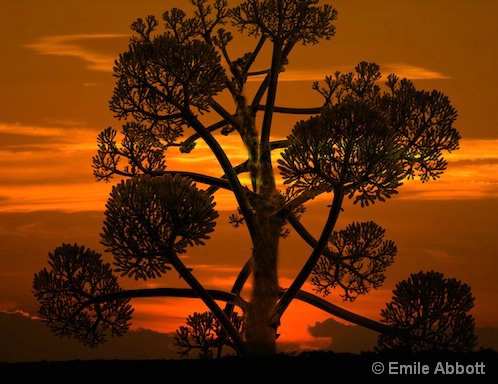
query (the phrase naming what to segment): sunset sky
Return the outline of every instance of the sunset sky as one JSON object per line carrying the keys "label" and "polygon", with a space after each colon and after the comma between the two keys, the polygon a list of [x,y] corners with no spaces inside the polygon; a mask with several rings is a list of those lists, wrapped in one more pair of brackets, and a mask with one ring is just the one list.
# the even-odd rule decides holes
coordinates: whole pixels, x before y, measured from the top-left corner
{"label": "sunset sky", "polygon": [[[322,102],[310,85],[337,71],[351,71],[361,60],[377,62],[385,75],[392,73],[412,79],[418,88],[444,91],[458,111],[457,127],[462,137],[460,149],[447,156],[449,168],[439,181],[426,183],[407,182],[390,201],[362,209],[347,202],[338,224],[341,229],[352,221],[373,220],[386,229],[386,237],[396,241],[399,252],[381,288],[344,305],[348,309],[377,321],[397,282],[418,271],[434,269],[469,284],[475,297],[474,315],[477,327],[498,327],[498,25],[498,2],[494,0],[378,0],[326,0],[337,9],[336,36],[315,46],[298,46],[291,54],[287,70],[282,75],[276,104],[283,106],[316,107]],[[127,48],[131,22],[152,13],[158,17],[170,7],[187,7],[185,0],[8,0],[0,3],[0,166],[0,311],[21,311],[30,316],[37,316],[37,304],[31,292],[33,274],[46,266],[48,253],[63,242],[80,244],[103,252],[100,237],[105,203],[115,179],[110,183],[96,182],[92,174],[91,159],[96,152],[96,135],[110,125],[119,130],[120,124],[107,108],[114,86],[113,61]],[[245,228],[235,230],[228,225],[228,216],[234,212],[235,202],[226,192],[215,195],[220,217],[208,246],[188,252],[185,262],[206,287],[229,290],[235,277],[250,253],[249,239]],[[207,310],[200,301],[167,298],[135,300],[133,326],[164,332],[174,331],[190,313]],[[331,342],[311,336],[307,328],[331,316],[305,304],[293,303],[283,317],[280,342],[299,343],[301,347],[321,347]],[[293,233],[280,247],[280,285],[286,288],[312,250]],[[174,150],[168,152],[167,169],[200,171],[221,177],[221,172],[206,147],[200,146],[187,157]],[[326,195],[308,204],[303,220],[315,236],[320,233],[331,197]],[[183,286],[176,273],[170,273],[156,281],[139,282],[120,280],[124,288]],[[245,149],[232,137],[218,137],[234,165],[244,161]],[[277,118],[273,132],[274,138],[283,138],[291,131],[295,118]],[[244,38],[234,48],[238,54],[252,50],[256,40]],[[230,99],[222,96],[219,101],[234,111]],[[341,305],[340,297],[332,295],[326,299]],[[264,69],[267,64],[261,59],[256,69]],[[209,115],[202,118],[208,123],[217,119]]]}

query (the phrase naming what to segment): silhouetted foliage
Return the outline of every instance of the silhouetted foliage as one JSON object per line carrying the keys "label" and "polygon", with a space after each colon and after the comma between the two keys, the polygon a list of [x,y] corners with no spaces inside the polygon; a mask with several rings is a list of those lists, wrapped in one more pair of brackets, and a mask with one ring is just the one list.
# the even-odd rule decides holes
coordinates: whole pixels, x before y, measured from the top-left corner
{"label": "silhouetted foliage", "polygon": [[398,283],[394,291],[392,300],[381,312],[381,321],[401,330],[406,336],[379,335],[377,350],[408,350],[412,352],[435,351],[464,352],[470,351],[475,347],[477,339],[474,333],[474,317],[468,312],[474,307],[474,299],[469,286],[454,278],[445,278],[442,273],[433,271],[425,272],[421,271]]}
{"label": "silhouetted foliage", "polygon": [[[189,315],[186,321],[186,326],[182,326],[176,331],[175,342],[175,346],[177,346],[179,353],[182,357],[196,357],[204,359],[210,359],[221,356],[223,346],[230,347],[231,353],[225,350],[225,354],[236,354],[234,347],[220,323],[214,315],[210,312],[196,313]],[[231,320],[238,331],[242,331],[243,318],[233,311]]]}
{"label": "silhouetted foliage", "polygon": [[279,161],[279,168],[285,183],[296,189],[312,191],[316,189],[335,190],[340,184],[346,196],[355,197],[355,202],[361,202],[362,206],[379,200],[383,201],[395,193],[405,175],[402,158],[400,154],[401,148],[397,146],[395,133],[391,131],[382,111],[374,108],[364,101],[351,99],[332,106],[328,107],[318,116],[297,124],[288,138],[289,144]]}
{"label": "silhouetted foliage", "polygon": [[56,335],[73,337],[83,343],[93,347],[105,341],[108,335],[122,335],[129,329],[131,317],[133,312],[128,299],[124,299],[101,303],[90,304],[94,298],[104,295],[122,292],[109,264],[103,263],[101,255],[93,251],[77,245],[64,244],[55,249],[53,253],[49,253],[49,261],[50,271],[45,268],[35,275],[32,291],[40,304],[39,314],[42,319]]}
{"label": "silhouetted foliage", "polygon": [[187,246],[204,245],[204,241],[210,238],[208,234],[214,230],[218,214],[214,209],[213,197],[197,189],[192,180],[179,175],[173,176],[151,177],[147,174],[121,182],[113,188],[106,206],[104,227],[101,241],[114,256],[116,269],[121,275],[142,279],[159,277],[168,270],[171,269],[169,255],[185,253]]}
{"label": "silhouetted foliage", "polygon": [[[65,244],[56,251],[49,271],[45,269],[35,276],[34,292],[41,305],[40,314],[56,333],[71,335],[92,345],[102,341],[107,330],[119,335],[126,330],[131,313],[127,298],[175,296],[200,298],[210,312],[192,315],[177,335],[181,353],[186,354],[196,345],[203,357],[214,356],[214,346],[230,345],[236,353],[246,355],[267,355],[275,353],[280,319],[293,299],[297,298],[342,318],[381,332],[393,329],[344,310],[301,289],[310,278],[318,293],[325,295],[340,287],[343,300],[351,300],[380,286],[398,250],[392,241],[384,239],[385,230],[374,222],[353,222],[340,231],[334,230],[346,198],[365,207],[396,195],[405,178],[417,178],[424,182],[438,178],[448,166],[442,154],[458,149],[460,135],[453,126],[458,114],[442,92],[417,90],[412,82],[390,74],[383,85],[379,65],[361,61],[352,73],[334,73],[311,87],[323,97],[323,104],[310,108],[289,108],[275,105],[280,75],[289,66],[289,55],[297,44],[307,45],[330,39],[335,33],[336,9],[317,0],[245,0],[230,8],[227,0],[191,0],[193,16],[176,7],[163,13],[161,20],[151,15],[134,21],[128,50],[115,61],[114,74],[116,82],[109,108],[122,123],[120,130],[108,127],[97,136],[98,149],[92,161],[95,179],[109,181],[116,176],[123,179],[114,186],[106,207],[102,243],[114,259],[115,273],[141,280],[162,277],[168,270],[175,270],[191,289],[153,288],[121,291],[107,264],[103,264],[96,252],[74,246],[70,252]],[[203,245],[216,225],[215,197],[220,188],[232,192],[238,211],[228,219],[234,227],[246,227],[252,244],[247,259],[229,292],[206,290],[180,256],[192,245]],[[289,287],[280,287],[278,273],[279,256],[279,242],[294,231],[311,247],[310,254]],[[221,176],[167,168],[167,159],[173,156],[194,156],[198,141],[210,149],[222,172]],[[318,239],[300,221],[307,202],[322,194],[330,199],[328,215]],[[297,122],[285,140],[272,141],[273,116],[277,113],[307,116]],[[215,135],[238,135],[247,153],[247,160],[234,165]],[[231,55],[236,32],[256,38],[254,48],[237,58]],[[259,74],[264,76],[250,99],[245,84]],[[267,67],[261,67],[261,54],[268,45],[272,54]],[[252,276],[249,303],[240,294]],[[216,115],[219,121],[205,126],[204,114]],[[222,93],[234,98],[229,107],[220,104]],[[279,187],[277,169],[285,182],[284,188]],[[242,316],[235,315],[235,305],[242,309]],[[227,302],[223,309],[219,300]]]}
{"label": "silhouetted foliage", "polygon": [[371,221],[351,224],[344,229],[333,233],[329,239],[331,254],[321,256],[313,271],[311,282],[316,288],[317,292],[327,296],[334,288],[339,287],[344,291],[343,298],[352,301],[359,295],[368,293],[371,288],[377,288],[382,285],[385,278],[384,272],[393,262],[398,249],[392,240],[383,240],[385,230]]}
{"label": "silhouetted foliage", "polygon": [[247,30],[249,35],[253,35],[257,37],[262,35],[280,43],[289,42],[295,43],[300,41],[303,45],[310,44],[316,44],[323,39],[330,39],[335,33],[335,27],[330,23],[337,19],[337,12],[331,5],[325,4],[319,7],[315,6],[320,1],[312,0],[247,0],[231,12],[235,25],[243,32]]}

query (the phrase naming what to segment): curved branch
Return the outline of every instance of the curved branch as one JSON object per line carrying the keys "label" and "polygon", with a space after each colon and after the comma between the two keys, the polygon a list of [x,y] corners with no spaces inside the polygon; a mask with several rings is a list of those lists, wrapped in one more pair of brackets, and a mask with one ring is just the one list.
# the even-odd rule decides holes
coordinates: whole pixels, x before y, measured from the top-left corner
{"label": "curved branch", "polygon": [[226,175],[227,179],[231,186],[236,199],[247,224],[251,239],[257,238],[256,235],[259,230],[259,226],[256,223],[250,202],[244,188],[241,184],[239,178],[226,154],[218,142],[208,130],[204,126],[191,111],[187,112],[188,119],[191,125],[200,136],[206,143],[216,157]]}
{"label": "curved branch", "polygon": [[296,278],[277,304],[271,320],[273,324],[278,325],[280,321],[280,318],[308,278],[321,255],[326,246],[330,235],[337,221],[341,208],[344,196],[344,192],[341,185],[334,191],[334,197],[328,217],[319,239],[310,256]]}
{"label": "curved branch", "polygon": [[347,321],[380,333],[394,335],[405,334],[400,330],[389,326],[354,313],[346,310],[323,299],[317,296],[302,290],[299,290],[295,297],[297,299],[307,303],[328,313]]}
{"label": "curved branch", "polygon": [[172,265],[180,275],[193,290],[201,299],[211,311],[215,315],[227,334],[229,335],[238,351],[243,354],[244,350],[244,344],[241,336],[238,330],[234,326],[227,315],[215,301],[213,298],[183,263],[176,254],[169,255],[169,260]]}
{"label": "curved branch", "polygon": [[[257,107],[260,103],[269,85],[270,81],[270,74],[267,74],[267,75],[261,84],[256,93],[251,104],[251,108],[256,109]],[[282,51],[282,55],[281,62],[284,62],[285,60],[292,50],[295,44],[291,42],[286,45]]]}
{"label": "curved branch", "polygon": [[[300,290],[295,297],[297,299],[344,320],[380,333],[395,335],[399,335],[401,331],[397,329],[346,310],[325,300],[313,294]],[[127,290],[111,294],[103,295],[89,300],[83,304],[84,306],[117,300],[140,298],[163,297],[190,298],[200,298],[191,288],[150,288],[146,289]],[[247,307],[248,303],[239,296],[233,293],[219,290],[206,290],[215,300],[224,301],[233,308],[233,306],[239,306],[243,311]],[[281,291],[280,296],[284,295],[285,291]]]}
{"label": "curved branch", "polygon": [[[223,128],[229,124],[225,119],[224,119],[207,127],[206,128],[207,131],[212,132],[219,129]],[[194,143],[197,139],[201,138],[199,134],[195,133],[190,136],[184,141],[181,143],[185,146],[188,147]]]}
{"label": "curved branch", "polygon": [[282,207],[273,214],[277,216],[286,213],[290,212],[296,207],[305,203],[310,200],[312,200],[317,196],[323,193],[327,192],[331,192],[332,188],[327,185],[325,186],[319,187],[312,190],[308,190],[304,192],[295,198],[289,201]]}
{"label": "curved branch", "polygon": [[[279,141],[274,141],[270,143],[270,149],[272,150],[276,149],[285,148],[288,146],[289,142],[288,140],[277,140]],[[242,163],[238,165],[233,168],[236,173],[239,174],[243,173],[248,171],[247,164],[248,166],[248,162],[247,160]],[[213,183],[211,187],[207,189],[207,193],[211,194],[215,193],[218,189],[222,188],[231,189],[225,187],[221,185],[218,186]],[[227,178],[225,174],[218,179],[224,180]],[[246,192],[250,193],[254,193],[248,190]]]}
{"label": "curved branch", "polygon": [[213,109],[215,111],[227,122],[235,127],[240,127],[240,123],[235,116],[231,114],[222,106],[215,100],[211,98],[210,97],[209,104]]}
{"label": "curved branch", "polygon": [[[103,295],[90,299],[83,304],[86,306],[111,301],[117,300],[139,298],[164,297],[191,298],[201,298],[192,288],[148,288],[144,289],[126,290],[115,293]],[[243,309],[247,306],[247,302],[237,295],[225,291],[209,289],[205,291],[215,300],[223,301],[242,308]]]}
{"label": "curved branch", "polygon": [[271,168],[271,156],[269,146],[271,130],[278,84],[278,79],[282,64],[282,44],[277,41],[273,41],[273,49],[271,67],[268,77],[268,89],[265,106],[261,131],[260,152],[261,153],[260,158],[263,176],[263,182],[273,188],[275,183],[272,173],[267,171]]}
{"label": "curved branch", "polygon": [[233,190],[230,184],[226,179],[214,177],[198,173],[185,171],[177,171],[171,170],[173,171],[164,171],[164,174],[179,175],[183,176],[188,177],[194,181],[204,184],[207,184],[217,189],[221,188],[229,190]]}
{"label": "curved branch", "polygon": [[[247,160],[233,168],[237,175],[242,173],[244,172],[248,172],[247,166],[248,162]],[[209,194],[213,194],[221,187],[215,186],[214,185],[210,187],[205,191]],[[225,175],[224,175],[219,179],[226,180],[227,176]],[[250,192],[249,189],[248,192]]]}
{"label": "curved branch", "polygon": [[[287,217],[288,223],[292,226],[305,242],[306,242],[313,248],[317,247],[318,241],[311,234],[302,224],[297,218],[295,214],[291,211]],[[347,265],[343,262],[349,259],[348,258],[342,257],[338,260],[337,255],[332,252],[326,247],[324,247],[321,254],[329,258],[335,259],[343,265]],[[341,282],[338,279],[338,283],[342,286]]]}
{"label": "curved branch", "polygon": [[[252,258],[249,258],[246,262],[239,274],[231,289],[231,293],[234,297],[238,298],[247,280],[252,272],[253,267],[252,262]],[[246,308],[234,302],[228,302],[227,300],[227,304],[224,310],[228,317],[230,318],[236,304],[244,310]],[[244,302],[245,306],[247,304]]]}
{"label": "curved branch", "polygon": [[245,66],[242,71],[242,76],[244,76],[248,75],[248,73],[252,65],[255,61],[262,48],[263,47],[266,40],[266,36],[262,35],[257,45],[253,51],[249,59],[246,63]]}
{"label": "curved branch", "polygon": [[[293,212],[290,212],[290,213],[287,218],[289,223],[303,239],[304,240],[313,248],[315,248],[317,244],[317,241],[311,234],[302,224],[297,218]],[[326,255],[327,248],[324,248],[324,252],[322,252]]]}

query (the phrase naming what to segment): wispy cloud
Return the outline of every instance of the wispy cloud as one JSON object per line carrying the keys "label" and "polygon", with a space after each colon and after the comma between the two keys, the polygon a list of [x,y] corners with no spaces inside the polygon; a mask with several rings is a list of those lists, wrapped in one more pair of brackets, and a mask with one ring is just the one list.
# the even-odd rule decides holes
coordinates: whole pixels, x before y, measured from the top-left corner
{"label": "wispy cloud", "polygon": [[[450,77],[440,72],[427,68],[404,63],[391,63],[381,65],[381,71],[383,74],[381,81],[385,81],[388,74],[393,73],[402,78],[407,78],[413,80],[431,80],[450,79]],[[354,72],[355,65],[349,66],[342,66],[334,68],[318,69],[290,69],[283,72],[279,75],[279,81],[286,82],[291,82],[306,81],[311,82],[324,80],[326,76],[332,75],[338,71],[342,73]],[[266,75],[258,75],[249,78],[249,81],[262,81]]]}
{"label": "wispy cloud", "polygon": [[12,124],[0,123],[0,133],[5,133],[26,136],[51,137],[56,137],[64,135],[64,130],[61,128],[45,127],[33,126],[29,126],[18,124]]}
{"label": "wispy cloud", "polygon": [[[101,40],[113,40],[125,38],[129,36],[125,34],[78,34],[74,35],[44,36],[33,43],[27,44],[24,46],[40,54],[80,58],[87,64],[87,68],[98,71],[109,72],[113,71],[115,56],[98,52],[82,45],[85,43],[89,43]],[[435,70],[407,63],[389,63],[381,65],[381,69],[384,74],[383,79],[391,72],[402,78],[404,77],[415,80],[427,80],[450,79],[449,76]],[[331,75],[338,71],[344,73],[353,71],[355,65],[349,66],[342,66],[334,68],[312,69],[288,69],[280,74],[279,80],[283,82],[314,81],[319,81],[324,80],[327,75]],[[264,79],[265,75],[251,76],[248,81],[260,81]],[[85,83],[85,86],[92,86],[92,83]]]}
{"label": "wispy cloud", "polygon": [[[22,211],[52,209],[58,209],[67,211],[94,210],[103,209],[113,182],[109,184],[96,182],[92,175],[91,160],[96,151],[96,133],[98,129],[71,127],[44,127],[17,125],[0,123],[0,136],[4,135],[0,152],[0,165],[4,171],[0,185],[2,189],[0,204],[0,211]],[[459,150],[445,156],[449,164],[448,169],[439,180],[427,183],[416,181],[407,181],[399,190],[399,199],[474,199],[498,197],[498,140],[463,139]],[[205,144],[199,142],[198,147],[189,155],[182,154],[173,148],[166,153],[168,169],[205,173],[219,178],[223,173],[216,159]],[[219,135],[220,145],[227,149],[228,157],[234,166],[243,162],[248,156],[237,135],[223,136]],[[229,211],[236,209],[237,203],[230,191],[219,190],[215,195],[218,210]],[[247,174],[240,174],[242,185],[250,185],[250,180]],[[315,200],[330,200],[330,195],[319,195]],[[284,189],[282,178],[277,174],[277,185]],[[275,161],[279,156],[275,150]]]}
{"label": "wispy cloud", "polygon": [[422,183],[416,180],[407,181],[400,191],[400,198],[409,199],[465,199],[498,198],[498,140],[462,139],[460,145],[460,149],[445,156],[448,162],[448,168],[438,180],[426,183]]}
{"label": "wispy cloud", "polygon": [[29,48],[40,54],[70,57],[81,59],[86,63],[88,69],[105,72],[112,72],[115,56],[97,52],[91,49],[83,47],[82,42],[91,42],[105,40],[121,39],[129,36],[124,34],[79,34],[73,35],[48,36],[42,37],[33,43],[24,45]]}
{"label": "wispy cloud", "polygon": [[401,78],[407,78],[413,80],[429,80],[450,79],[450,77],[440,72],[435,71],[427,68],[417,66],[404,63],[394,63],[392,64],[386,64],[383,68],[383,72],[388,74],[391,73],[397,74],[396,75]]}

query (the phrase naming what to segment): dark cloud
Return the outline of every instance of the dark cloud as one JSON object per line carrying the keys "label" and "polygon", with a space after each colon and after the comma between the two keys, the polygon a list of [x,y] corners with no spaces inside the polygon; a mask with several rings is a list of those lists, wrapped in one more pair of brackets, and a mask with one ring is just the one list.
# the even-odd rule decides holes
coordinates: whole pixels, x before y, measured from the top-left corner
{"label": "dark cloud", "polygon": [[322,322],[316,322],[314,326],[309,326],[309,333],[314,337],[327,338],[331,338],[331,344],[324,349],[335,351],[333,352],[344,352],[359,353],[373,350],[373,346],[377,343],[378,333],[362,327],[351,325],[347,325],[340,323],[332,318],[330,318]]}
{"label": "dark cloud", "polygon": [[[0,312],[0,362],[58,361],[108,359],[132,359],[136,360],[153,359],[175,359],[179,358],[174,345],[174,334],[161,333],[145,329],[132,330],[123,336],[110,338],[107,342],[96,348],[89,348],[70,338],[61,338],[54,335],[40,320],[32,318],[22,313],[10,313]],[[331,318],[309,327],[309,331],[312,336],[318,338],[331,338],[331,344],[324,349],[333,351],[338,353],[342,352],[357,353],[364,351],[371,351],[377,340],[377,333],[358,326],[342,324]],[[498,350],[498,328],[476,328],[480,347]],[[278,352],[298,352],[300,347],[298,343],[278,343]]]}
{"label": "dark cloud", "polygon": [[[372,351],[374,346],[377,345],[378,333],[362,327],[353,325],[347,325],[340,323],[333,318],[329,318],[322,322],[316,322],[314,326],[309,326],[309,332],[313,337],[320,338],[331,338],[331,343],[325,349],[337,352],[346,352],[357,353],[361,352]],[[478,327],[475,331],[478,341],[478,348],[490,348],[498,351],[498,328],[494,327]]]}
{"label": "dark cloud", "polygon": [[0,312],[0,361],[6,362],[49,361],[83,360],[90,359],[170,359],[179,358],[173,343],[173,335],[155,332],[142,329],[129,331],[125,336],[110,338],[105,344],[93,349],[85,346],[72,339],[66,338],[60,338],[51,333],[48,327],[38,320],[27,317],[19,313],[11,314]]}

